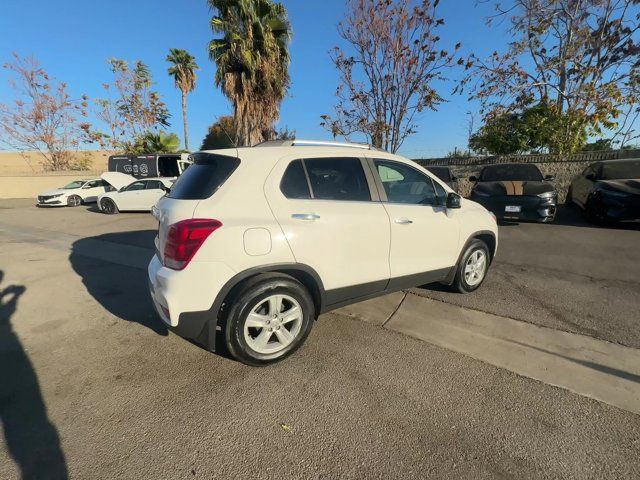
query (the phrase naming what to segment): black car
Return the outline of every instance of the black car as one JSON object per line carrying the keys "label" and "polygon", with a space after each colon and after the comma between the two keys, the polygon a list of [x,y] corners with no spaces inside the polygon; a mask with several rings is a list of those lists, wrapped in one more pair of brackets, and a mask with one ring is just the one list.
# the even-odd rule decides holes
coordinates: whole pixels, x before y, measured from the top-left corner
{"label": "black car", "polygon": [[456,176],[451,171],[450,167],[446,166],[425,166],[427,170],[435,175],[449,186],[455,191],[458,192],[458,184]]}
{"label": "black car", "polygon": [[640,220],[640,159],[622,159],[596,162],[587,167],[578,177],[574,178],[568,191],[566,204],[572,203],[582,208],[590,219],[594,221],[613,221]]}
{"label": "black car", "polygon": [[482,205],[495,214],[498,219],[511,221],[526,220],[544,222],[552,222],[555,218],[557,202],[557,192],[551,181],[553,176],[543,176],[538,167],[532,164],[514,164],[496,164],[483,167],[478,178],[473,176],[468,179],[475,183],[472,188],[470,199]]}

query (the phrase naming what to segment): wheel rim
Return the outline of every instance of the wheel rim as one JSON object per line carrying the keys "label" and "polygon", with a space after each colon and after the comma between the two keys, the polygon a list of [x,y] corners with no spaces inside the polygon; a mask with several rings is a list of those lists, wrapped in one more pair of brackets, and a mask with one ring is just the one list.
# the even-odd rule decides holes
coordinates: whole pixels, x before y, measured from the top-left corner
{"label": "wheel rim", "polygon": [[69,199],[69,202],[71,206],[77,206],[80,204],[79,197],[75,196],[71,196]]}
{"label": "wheel rim", "polygon": [[112,206],[111,202],[107,200],[103,200],[102,205],[103,211],[105,211],[107,213],[111,213],[112,211]]}
{"label": "wheel rim", "polygon": [[471,253],[465,264],[464,274],[466,283],[471,286],[475,286],[481,283],[486,273],[486,253],[482,250],[478,249]]}
{"label": "wheel rim", "polygon": [[278,294],[269,296],[258,303],[247,316],[244,323],[244,338],[249,348],[260,354],[272,354],[280,352],[292,344],[302,328],[303,313],[299,302],[289,295]]}

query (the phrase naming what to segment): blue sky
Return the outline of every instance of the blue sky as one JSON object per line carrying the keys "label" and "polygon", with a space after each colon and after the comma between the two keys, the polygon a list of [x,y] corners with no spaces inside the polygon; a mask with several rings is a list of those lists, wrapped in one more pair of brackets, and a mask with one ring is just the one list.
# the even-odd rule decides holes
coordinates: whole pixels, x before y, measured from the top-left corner
{"label": "blue sky", "polygon": [[[210,12],[204,0],[112,0],[108,2],[73,0],[54,2],[39,0],[4,0],[0,26],[0,62],[5,63],[14,51],[24,56],[35,55],[50,74],[68,83],[72,93],[99,97],[103,95],[101,84],[112,79],[105,60],[115,57],[132,61],[139,59],[149,64],[157,87],[173,116],[171,130],[182,136],[180,96],[167,72],[165,57],[171,47],[187,49],[195,56],[200,66],[197,89],[188,99],[191,147],[198,147],[208,127],[218,116],[231,112],[230,105],[213,83],[215,68],[208,58],[206,46],[212,35],[209,26]],[[329,57],[329,50],[341,42],[335,29],[345,10],[345,0],[281,0],[288,10],[293,29],[290,70],[292,87],[282,106],[280,125],[295,129],[299,138],[329,139],[330,135],[319,125],[321,114],[332,112],[338,77]],[[400,152],[412,158],[439,156],[456,147],[466,148],[467,111],[475,112],[479,106],[463,96],[449,94],[454,85],[453,80],[442,88],[441,93],[448,101],[435,112],[425,112],[420,119],[418,133],[406,141]],[[483,20],[491,11],[491,5],[476,5],[476,0],[442,0],[438,10],[446,22],[441,32],[443,49],[461,41],[465,52],[472,51],[482,56],[502,47],[509,39],[505,26],[488,28]],[[0,72],[0,103],[9,102],[14,94],[8,85],[7,71]],[[459,78],[460,72],[451,78]]]}

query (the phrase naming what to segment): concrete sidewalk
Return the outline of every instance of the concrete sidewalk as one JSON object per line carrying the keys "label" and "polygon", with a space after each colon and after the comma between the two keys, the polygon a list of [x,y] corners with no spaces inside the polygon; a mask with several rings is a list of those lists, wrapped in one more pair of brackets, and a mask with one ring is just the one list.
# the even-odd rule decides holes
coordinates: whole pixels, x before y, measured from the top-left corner
{"label": "concrete sidewalk", "polygon": [[577,334],[560,331],[474,310],[464,308],[422,297],[409,292],[395,294],[344,308],[340,312],[475,358],[524,376],[567,389],[573,392],[605,402],[628,411],[640,414],[640,350],[623,346]]}

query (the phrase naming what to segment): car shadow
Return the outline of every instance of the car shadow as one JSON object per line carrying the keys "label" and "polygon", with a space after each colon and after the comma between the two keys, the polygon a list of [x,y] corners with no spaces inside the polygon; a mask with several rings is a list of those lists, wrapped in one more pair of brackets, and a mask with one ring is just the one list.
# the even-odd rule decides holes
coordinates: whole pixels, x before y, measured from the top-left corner
{"label": "car shadow", "polygon": [[[73,269],[80,277],[89,294],[114,316],[126,321],[138,323],[160,335],[167,337],[169,330],[157,315],[148,290],[147,266],[155,252],[154,241],[157,230],[140,230],[105,234],[80,239],[73,243],[69,260]],[[216,337],[216,355],[226,358],[231,358],[223,340],[223,334]],[[205,350],[205,347],[191,340],[185,339],[194,345]]]}
{"label": "car shadow", "polygon": [[575,205],[564,204],[559,206],[554,223],[559,225],[579,227],[600,228],[623,230],[640,230],[640,222],[609,222],[605,224],[598,224],[588,221],[584,213],[581,208]]}
{"label": "car shadow", "polygon": [[68,479],[68,472],[64,454],[61,448],[59,435],[54,425],[49,420],[36,373],[26,352],[11,325],[11,318],[17,310],[18,301],[27,289],[21,285],[10,285],[2,288],[4,273],[0,269],[0,418],[8,451],[10,455],[16,463],[23,479]]}
{"label": "car shadow", "polygon": [[142,230],[103,234],[98,236],[82,238],[73,243],[69,258],[72,268],[80,277],[89,294],[114,316],[126,321],[138,323],[163,336],[168,335],[168,329],[157,316],[148,291],[148,281],[146,267],[154,253],[155,230]]}
{"label": "car shadow", "polygon": [[96,202],[91,204],[84,204],[85,210],[93,213],[102,213],[99,209]]}

